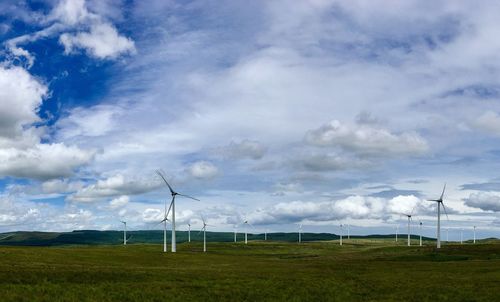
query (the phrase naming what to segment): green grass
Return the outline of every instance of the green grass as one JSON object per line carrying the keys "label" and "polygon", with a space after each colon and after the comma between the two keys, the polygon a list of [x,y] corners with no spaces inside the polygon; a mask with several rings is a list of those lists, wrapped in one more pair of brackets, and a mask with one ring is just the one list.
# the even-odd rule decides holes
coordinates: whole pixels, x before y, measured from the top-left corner
{"label": "green grass", "polygon": [[438,252],[431,246],[417,247],[396,246],[393,241],[381,239],[352,239],[341,246],[336,242],[310,242],[303,244],[280,242],[251,242],[246,246],[241,243],[208,243],[209,253],[201,253],[201,242],[178,245],[178,254],[162,253],[161,245],[31,247],[0,247],[0,301],[355,301],[500,301],[500,241],[493,241],[472,245],[446,245]]}

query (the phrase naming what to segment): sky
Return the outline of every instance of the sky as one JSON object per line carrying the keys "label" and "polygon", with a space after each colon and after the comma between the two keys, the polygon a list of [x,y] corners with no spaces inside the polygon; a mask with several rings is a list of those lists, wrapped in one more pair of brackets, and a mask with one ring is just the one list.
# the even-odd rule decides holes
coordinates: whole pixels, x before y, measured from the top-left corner
{"label": "sky", "polygon": [[436,203],[427,200],[439,198],[445,183],[443,232],[448,229],[450,240],[459,240],[461,229],[467,239],[476,225],[478,238],[500,237],[500,39],[500,3],[494,1],[333,1],[326,0],[218,1],[46,0],[0,1],[0,225],[0,233],[16,230],[56,231],[120,229],[120,220],[127,220],[130,229],[159,229],[169,192],[154,171],[160,168],[176,191],[196,197],[201,201],[179,198],[176,203],[177,224],[179,229],[200,228],[203,215],[215,231],[242,230],[245,219],[253,225],[252,232],[275,231],[295,232],[302,223],[304,232],[341,232],[340,225],[349,223],[351,234],[375,234],[406,233],[406,214],[413,213],[412,232],[417,234],[420,221],[425,236],[436,236]]}

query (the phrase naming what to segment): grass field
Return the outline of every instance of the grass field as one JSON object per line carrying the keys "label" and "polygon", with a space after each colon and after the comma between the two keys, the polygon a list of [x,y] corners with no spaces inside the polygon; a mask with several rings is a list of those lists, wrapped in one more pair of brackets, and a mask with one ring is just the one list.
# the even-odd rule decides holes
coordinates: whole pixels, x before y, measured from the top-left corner
{"label": "grass field", "polygon": [[500,241],[493,241],[472,245],[446,245],[438,252],[431,246],[417,247],[395,246],[393,241],[380,239],[368,240],[351,240],[339,247],[338,242],[309,242],[304,244],[254,241],[245,246],[241,243],[210,243],[206,254],[201,252],[202,245],[198,242],[178,245],[178,254],[162,253],[161,245],[91,246],[37,247],[0,247],[0,301],[355,301],[500,301]]}

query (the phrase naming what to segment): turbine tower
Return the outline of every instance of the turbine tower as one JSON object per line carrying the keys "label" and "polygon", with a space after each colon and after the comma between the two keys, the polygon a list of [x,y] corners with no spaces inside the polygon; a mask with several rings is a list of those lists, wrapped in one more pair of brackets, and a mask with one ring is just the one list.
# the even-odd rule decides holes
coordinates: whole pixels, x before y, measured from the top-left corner
{"label": "turbine tower", "polygon": [[127,244],[126,231],[127,233],[126,221],[119,221],[124,224],[123,242],[123,245],[126,245]]}
{"label": "turbine tower", "polygon": [[440,221],[441,211],[440,213],[441,206],[442,206],[448,220],[448,216],[443,202],[443,199],[446,187],[446,184],[445,184],[441,195],[439,199],[431,200],[428,201],[432,201],[437,202],[437,247],[438,249],[441,248],[441,242],[440,225]]}
{"label": "turbine tower", "polygon": [[397,242],[398,240],[399,227],[399,223],[396,227],[395,241]]}
{"label": "turbine tower", "polygon": [[191,225],[192,224],[188,223],[188,242],[191,242],[191,238],[190,233],[191,229]]}
{"label": "turbine tower", "polygon": [[167,186],[170,191],[172,198],[172,200],[169,207],[167,212],[166,202],[165,204],[164,231],[164,252],[166,252],[166,220],[171,209],[172,211],[172,246],[171,250],[172,252],[176,252],[176,236],[175,213],[175,198],[177,195],[199,201],[199,199],[186,195],[175,192],[167,181],[162,172],[158,170],[156,172],[163,180]]}
{"label": "turbine tower", "polygon": [[460,243],[463,244],[463,228],[461,228],[461,236]]}
{"label": "turbine tower", "polygon": [[347,224],[347,238],[349,241],[350,237],[350,224]]}

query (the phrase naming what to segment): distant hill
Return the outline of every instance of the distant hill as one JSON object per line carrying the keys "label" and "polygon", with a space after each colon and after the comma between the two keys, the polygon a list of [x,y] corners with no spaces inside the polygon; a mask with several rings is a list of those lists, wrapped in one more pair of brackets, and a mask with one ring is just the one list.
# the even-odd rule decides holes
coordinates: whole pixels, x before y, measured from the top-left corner
{"label": "distant hill", "polygon": [[[0,245],[35,246],[81,245],[117,245],[123,243],[123,231],[118,231],[79,230],[70,232],[13,232],[0,234]],[[163,242],[163,231],[159,230],[146,230],[142,231],[127,231],[127,237],[130,237],[128,244],[146,243],[158,244]],[[328,233],[302,233],[302,241],[315,241],[338,240],[340,235]],[[207,232],[207,241],[216,242],[232,242],[234,239],[234,233],[230,232]],[[297,241],[297,233],[268,233],[268,240],[279,241],[293,242]],[[351,239],[392,239],[396,236],[394,234],[384,235],[351,236]],[[188,231],[176,231],[178,244],[188,240]],[[197,231],[191,231],[191,237],[192,241],[203,241],[203,236]],[[264,234],[248,234],[248,240],[264,240]],[[238,233],[237,240],[244,241],[244,233]],[[168,243],[170,244],[171,235],[169,230],[168,235]],[[400,235],[401,241],[407,240],[405,236]],[[423,240],[436,240],[432,238],[423,237]],[[412,234],[412,239],[418,239],[418,236]]]}

